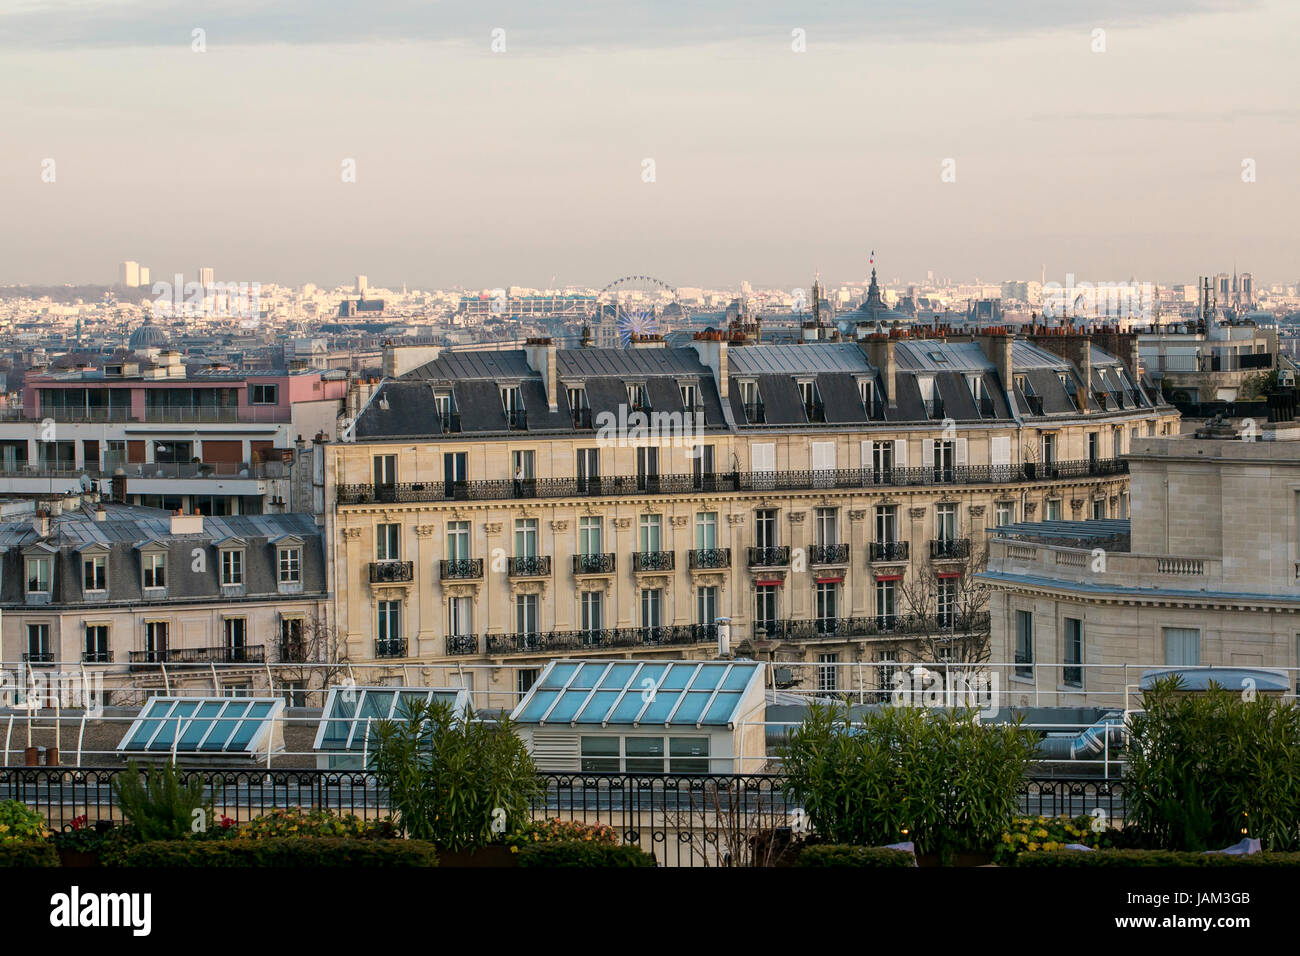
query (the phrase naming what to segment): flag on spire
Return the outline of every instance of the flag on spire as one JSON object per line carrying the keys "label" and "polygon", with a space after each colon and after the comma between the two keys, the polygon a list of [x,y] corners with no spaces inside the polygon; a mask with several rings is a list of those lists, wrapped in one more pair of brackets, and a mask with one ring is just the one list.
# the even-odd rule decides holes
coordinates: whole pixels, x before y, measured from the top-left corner
{"label": "flag on spire", "polygon": [[874,265],[874,249],[871,250],[870,259],[870,264]]}

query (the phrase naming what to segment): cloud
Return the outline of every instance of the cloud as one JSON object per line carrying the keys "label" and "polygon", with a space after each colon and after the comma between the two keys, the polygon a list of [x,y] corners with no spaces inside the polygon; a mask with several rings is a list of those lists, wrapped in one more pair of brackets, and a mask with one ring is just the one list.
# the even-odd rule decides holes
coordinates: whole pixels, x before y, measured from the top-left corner
{"label": "cloud", "polygon": [[22,0],[0,15],[0,47],[41,50],[189,45],[193,28],[205,29],[209,45],[302,45],[401,42],[482,44],[486,49],[491,29],[504,28],[512,52],[548,52],[585,47],[665,48],[767,40],[787,46],[793,28],[807,29],[810,43],[843,44],[885,40],[993,40],[1053,30],[1130,27],[1258,6],[1256,2],[1225,0],[1147,0],[1136,10],[1130,0],[1099,0],[1083,5],[1074,0],[1008,0],[991,10],[985,0],[884,0],[868,9],[855,0],[828,0],[803,5],[733,0],[662,0],[632,4],[595,0],[486,0],[477,3],[413,0],[224,0],[217,7],[195,0]]}

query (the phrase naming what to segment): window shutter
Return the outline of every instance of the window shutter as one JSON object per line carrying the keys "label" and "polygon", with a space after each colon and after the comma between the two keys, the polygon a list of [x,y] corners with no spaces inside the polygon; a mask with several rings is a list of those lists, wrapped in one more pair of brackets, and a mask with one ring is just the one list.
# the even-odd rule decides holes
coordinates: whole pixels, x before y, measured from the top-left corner
{"label": "window shutter", "polygon": [[967,438],[957,438],[955,448],[955,465],[959,467],[967,465],[968,461]]}
{"label": "window shutter", "polygon": [[775,445],[771,443],[751,444],[751,470],[755,472],[775,472]]}
{"label": "window shutter", "polygon": [[922,458],[921,467],[926,468],[932,467],[934,462],[934,439],[922,439]]}
{"label": "window shutter", "polygon": [[835,444],[827,442],[813,442],[812,447],[812,469],[822,471],[835,469]]}
{"label": "window shutter", "polygon": [[894,441],[894,458],[893,467],[901,469],[908,467],[907,454],[907,441],[899,439]]}
{"label": "window shutter", "polygon": [[1000,437],[995,437],[990,440],[990,454],[991,464],[995,466],[1010,464],[1010,438],[1005,436]]}
{"label": "window shutter", "polygon": [[861,441],[861,457],[860,464],[863,469],[868,469],[873,467],[873,461],[872,442],[868,441]]}

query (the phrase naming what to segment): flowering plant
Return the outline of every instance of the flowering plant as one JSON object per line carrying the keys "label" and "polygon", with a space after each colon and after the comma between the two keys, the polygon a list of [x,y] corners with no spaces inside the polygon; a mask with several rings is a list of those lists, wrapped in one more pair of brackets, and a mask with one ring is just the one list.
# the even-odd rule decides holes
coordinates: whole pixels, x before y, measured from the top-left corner
{"label": "flowering plant", "polygon": [[1095,849],[1112,845],[1115,831],[1107,826],[1096,827],[1096,819],[1086,815],[1071,817],[1064,815],[1049,817],[1040,815],[1014,818],[996,846],[993,862],[1003,865],[1012,864],[1021,853],[1060,850],[1071,844],[1083,845]]}
{"label": "flowering plant", "polygon": [[[374,838],[395,836],[395,829],[389,820],[367,821],[350,812],[337,813],[323,809],[305,809],[294,807],[273,809],[238,827],[239,836],[248,838],[285,837],[292,836],[315,837],[359,837]],[[228,818],[223,817],[222,826],[234,826],[236,821],[225,822]]]}
{"label": "flowering plant", "polygon": [[39,839],[48,836],[48,828],[44,816],[19,801],[0,801],[0,843]]}
{"label": "flowering plant", "polygon": [[516,832],[507,836],[505,841],[508,845],[517,846],[543,842],[586,842],[613,845],[619,844],[618,834],[613,827],[603,824],[553,818],[542,821],[527,823]]}

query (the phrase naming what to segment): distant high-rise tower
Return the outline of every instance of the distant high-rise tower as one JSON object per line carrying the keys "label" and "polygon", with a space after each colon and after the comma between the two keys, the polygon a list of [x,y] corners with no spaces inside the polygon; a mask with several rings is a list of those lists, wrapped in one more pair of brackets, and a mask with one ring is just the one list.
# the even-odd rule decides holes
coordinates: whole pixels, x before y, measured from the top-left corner
{"label": "distant high-rise tower", "polygon": [[134,261],[123,261],[119,268],[119,280],[120,284],[129,288],[135,288],[141,285],[140,276],[140,268],[138,263]]}
{"label": "distant high-rise tower", "polygon": [[150,287],[150,268],[144,266],[139,266],[139,285],[143,287]]}
{"label": "distant high-rise tower", "polygon": [[364,275],[358,274],[356,278],[356,289],[359,297],[364,297],[368,288],[368,276]]}
{"label": "distant high-rise tower", "polygon": [[210,267],[200,267],[198,271],[198,280],[202,289],[207,290],[212,288],[214,284],[214,270]]}

